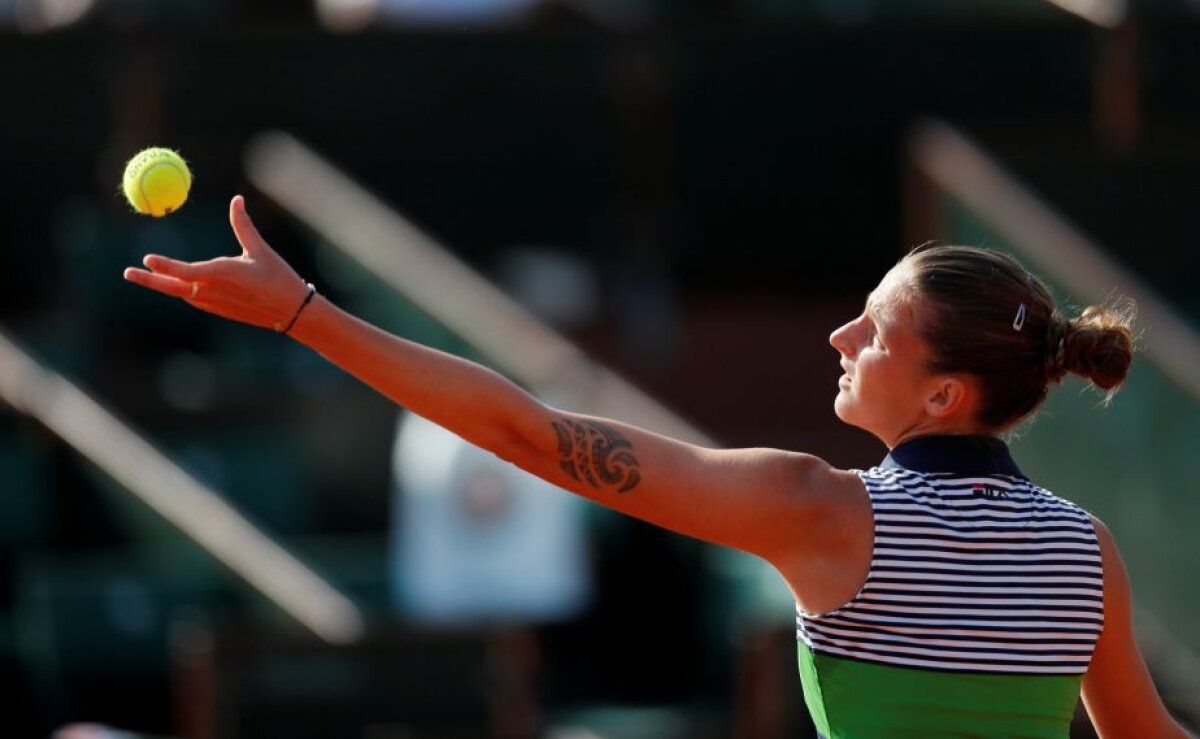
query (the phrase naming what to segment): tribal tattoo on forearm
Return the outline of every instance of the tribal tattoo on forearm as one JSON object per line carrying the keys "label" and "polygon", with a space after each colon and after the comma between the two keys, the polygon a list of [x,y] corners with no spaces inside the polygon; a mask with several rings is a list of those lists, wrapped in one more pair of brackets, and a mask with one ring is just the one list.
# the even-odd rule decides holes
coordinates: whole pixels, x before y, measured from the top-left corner
{"label": "tribal tattoo on forearm", "polygon": [[591,421],[573,421],[565,418],[551,423],[558,436],[558,447],[561,469],[573,479],[587,483],[596,488],[606,487],[615,488],[616,493],[625,493],[637,486],[640,481],[639,463],[632,451],[632,443],[615,430],[605,425]]}

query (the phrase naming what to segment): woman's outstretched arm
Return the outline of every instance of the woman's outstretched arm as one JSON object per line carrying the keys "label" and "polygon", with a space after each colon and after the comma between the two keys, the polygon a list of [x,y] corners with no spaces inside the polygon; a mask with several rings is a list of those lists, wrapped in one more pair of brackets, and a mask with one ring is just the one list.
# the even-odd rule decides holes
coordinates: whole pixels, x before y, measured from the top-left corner
{"label": "woman's outstretched arm", "polygon": [[[768,449],[718,450],[702,448],[615,421],[557,410],[545,405],[496,372],[456,356],[396,337],[346,313],[319,295],[304,307],[288,334],[398,404],[550,482],[616,510],[693,537],[755,553],[773,562],[800,556],[799,548],[825,545],[822,532],[827,526],[834,538],[843,536],[844,523],[836,513],[846,502],[844,491],[858,480],[812,456]],[[146,269],[127,269],[126,279],[229,319],[278,330],[289,323],[309,291],[302,279],[260,238],[239,195],[231,201],[230,218],[243,254],[192,264],[150,254],[144,261]]]}

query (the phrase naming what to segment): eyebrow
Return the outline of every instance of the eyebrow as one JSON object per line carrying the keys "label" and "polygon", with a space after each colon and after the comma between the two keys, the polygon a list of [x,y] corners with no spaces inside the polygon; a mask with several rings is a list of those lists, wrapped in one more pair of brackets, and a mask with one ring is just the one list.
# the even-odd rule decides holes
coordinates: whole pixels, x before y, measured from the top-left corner
{"label": "eyebrow", "polygon": [[864,312],[873,322],[877,324],[880,323],[878,305],[872,302],[873,294],[867,296],[868,297],[865,305]]}
{"label": "eyebrow", "polygon": [[864,311],[866,315],[871,321],[874,328],[874,332],[882,342],[884,330],[888,329],[889,336],[892,323],[884,318],[879,311],[879,305],[871,302],[873,295],[868,297],[868,301]]}

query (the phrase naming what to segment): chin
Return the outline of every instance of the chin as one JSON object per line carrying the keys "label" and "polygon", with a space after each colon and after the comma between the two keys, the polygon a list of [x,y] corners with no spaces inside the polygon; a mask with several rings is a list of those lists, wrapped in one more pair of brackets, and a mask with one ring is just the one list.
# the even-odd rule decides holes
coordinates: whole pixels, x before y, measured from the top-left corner
{"label": "chin", "polygon": [[861,429],[877,436],[879,435],[865,424],[854,402],[843,393],[839,393],[834,402],[834,409],[835,413],[840,420],[847,425]]}
{"label": "chin", "polygon": [[839,392],[833,403],[835,413],[840,420],[850,425],[855,425],[853,404],[844,392]]}

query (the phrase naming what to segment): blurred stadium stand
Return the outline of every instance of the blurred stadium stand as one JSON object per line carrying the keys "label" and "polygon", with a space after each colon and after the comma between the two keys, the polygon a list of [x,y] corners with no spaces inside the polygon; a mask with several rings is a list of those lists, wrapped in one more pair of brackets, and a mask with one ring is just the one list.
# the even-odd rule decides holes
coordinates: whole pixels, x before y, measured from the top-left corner
{"label": "blurred stadium stand", "polygon": [[[1133,23],[1105,32],[1042,2],[655,2],[634,28],[605,29],[583,3],[546,3],[506,28],[434,30],[375,24],[355,35],[322,31],[314,5],[283,2],[98,2],[53,34],[29,20],[43,3],[0,1],[0,69],[8,70],[0,132],[5,248],[0,251],[0,323],[52,366],[97,393],[371,614],[370,639],[355,647],[330,647],[304,635],[37,424],[10,413],[0,417],[0,690],[9,706],[5,735],[46,736],[54,726],[86,720],[177,736],[452,736],[469,728],[417,723],[431,688],[502,737],[589,731],[603,737],[805,736],[786,592],[745,560],[591,509],[594,604],[569,623],[433,638],[392,615],[387,583],[390,467],[397,411],[315,357],[265,333],[226,324],[124,285],[119,270],[150,249],[192,259],[231,251],[223,204],[241,190],[266,237],[340,304],[390,329],[472,357],[475,350],[354,265],[249,185],[241,168],[243,145],[264,128],[291,130],[497,281],[512,254],[533,245],[567,254],[593,274],[600,291],[588,318],[559,326],[575,343],[725,444],[804,448],[845,466],[867,466],[883,454],[876,442],[837,423],[829,407],[838,368],[824,342],[913,238],[950,237],[1002,247],[1005,240],[975,214],[953,209],[935,233],[908,233],[903,219],[907,135],[917,120],[940,115],[976,137],[997,159],[1165,297],[1195,327],[1200,321],[1193,207],[1199,180],[1200,14],[1189,0],[1132,3]],[[1108,412],[1066,387],[1017,445],[1018,459],[1108,520],[1123,543],[1145,618],[1199,650],[1192,525],[1200,515],[1184,481],[1198,447],[1196,405],[1145,362]],[[115,191],[124,158],[150,143],[178,147],[195,166],[193,200],[169,220],[131,217]],[[1175,668],[1162,647],[1148,651],[1164,681]]]}
{"label": "blurred stadium stand", "polygon": [[185,735],[248,737],[283,735],[315,739],[334,736],[395,737],[432,737],[458,739],[525,737],[535,735],[540,717],[535,684],[538,657],[536,642],[519,628],[458,631],[402,628],[373,633],[356,646],[337,646],[273,628],[214,629],[202,622],[180,621],[173,635],[176,684],[192,688],[183,695],[183,713],[194,723],[181,729]]}

